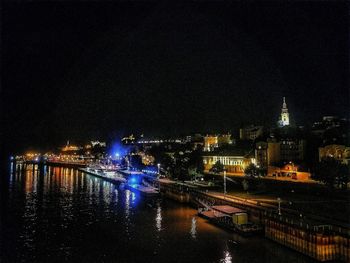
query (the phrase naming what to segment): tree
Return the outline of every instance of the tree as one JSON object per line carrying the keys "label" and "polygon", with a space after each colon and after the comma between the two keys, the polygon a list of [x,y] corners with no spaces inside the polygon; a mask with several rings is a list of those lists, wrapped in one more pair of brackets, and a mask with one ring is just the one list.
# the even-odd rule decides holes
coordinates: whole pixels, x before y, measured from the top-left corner
{"label": "tree", "polygon": [[312,179],[322,182],[329,186],[331,188],[332,188],[336,185],[342,188],[346,188],[347,184],[349,181],[350,177],[349,172],[349,168],[347,165],[343,164],[338,160],[334,158],[330,157],[325,157],[327,158],[322,159],[320,163],[316,166],[314,173],[312,176]]}
{"label": "tree", "polygon": [[258,169],[255,164],[252,163],[250,164],[245,168],[244,172],[246,176],[250,176],[255,177],[257,176],[259,171],[258,170]]}
{"label": "tree", "polygon": [[248,180],[244,179],[242,182],[242,186],[244,191],[248,191],[249,187],[249,183]]}
{"label": "tree", "polygon": [[188,173],[191,179],[196,180],[197,174],[198,176],[197,168],[194,166],[189,166],[188,171]]}
{"label": "tree", "polygon": [[188,162],[190,167],[195,167],[197,173],[203,173],[204,169],[204,165],[203,160],[202,153],[200,149],[195,149],[197,150],[193,150],[189,155],[188,154],[189,160]]}
{"label": "tree", "polygon": [[267,170],[266,168],[258,168],[258,173],[260,176],[265,177],[266,176],[268,171]]}
{"label": "tree", "polygon": [[130,158],[130,166],[137,169],[141,169],[143,168],[142,157],[139,155],[131,155]]}
{"label": "tree", "polygon": [[210,172],[219,173],[223,172],[224,170],[224,165],[219,161],[217,161],[212,167],[210,170]]}
{"label": "tree", "polygon": [[341,164],[340,165],[337,178],[337,183],[339,188],[346,189],[348,184],[350,180],[350,167],[349,165]]}

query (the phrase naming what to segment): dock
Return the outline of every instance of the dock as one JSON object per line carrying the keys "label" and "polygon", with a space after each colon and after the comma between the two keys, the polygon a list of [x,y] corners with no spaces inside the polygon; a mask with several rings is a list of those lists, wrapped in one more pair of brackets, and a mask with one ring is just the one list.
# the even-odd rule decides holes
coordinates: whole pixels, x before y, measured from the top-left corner
{"label": "dock", "polygon": [[153,187],[140,185],[132,185],[128,184],[124,187],[136,193],[139,193],[144,196],[149,197],[154,197],[159,195],[159,190]]}
{"label": "dock", "polygon": [[127,181],[126,179],[121,176],[118,176],[118,173],[115,173],[116,176],[109,174],[108,175],[102,172],[97,171],[93,169],[83,168],[78,168],[78,170],[83,172],[105,180],[112,183],[117,184],[126,183]]}

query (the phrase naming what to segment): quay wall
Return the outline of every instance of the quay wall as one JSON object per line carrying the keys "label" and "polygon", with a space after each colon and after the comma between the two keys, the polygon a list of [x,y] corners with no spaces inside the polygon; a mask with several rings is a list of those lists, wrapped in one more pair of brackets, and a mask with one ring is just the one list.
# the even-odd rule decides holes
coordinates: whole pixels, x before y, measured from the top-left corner
{"label": "quay wall", "polygon": [[70,168],[83,168],[88,166],[84,163],[76,163],[60,162],[50,161],[46,161],[46,165],[52,166],[56,166]]}
{"label": "quay wall", "polygon": [[173,200],[177,201],[181,203],[190,203],[191,199],[190,198],[190,193],[185,191],[182,189],[173,184],[161,184],[160,189],[161,195]]}
{"label": "quay wall", "polygon": [[319,261],[329,261],[340,260],[346,262],[350,262],[350,241],[349,237],[342,236],[332,231],[326,230],[320,231],[316,231],[307,227],[297,227],[288,223],[288,218],[284,223],[282,217],[276,218],[266,216],[264,225],[265,231],[265,237],[309,256]]}

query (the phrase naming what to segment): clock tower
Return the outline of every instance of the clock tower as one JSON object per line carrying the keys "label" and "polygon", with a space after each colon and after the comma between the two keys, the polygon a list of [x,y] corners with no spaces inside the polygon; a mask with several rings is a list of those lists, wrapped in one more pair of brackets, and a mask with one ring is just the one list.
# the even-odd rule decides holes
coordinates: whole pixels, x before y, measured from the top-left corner
{"label": "clock tower", "polygon": [[281,114],[279,122],[279,126],[282,127],[290,125],[289,116],[289,114],[286,102],[285,97],[283,97],[283,103],[282,107]]}

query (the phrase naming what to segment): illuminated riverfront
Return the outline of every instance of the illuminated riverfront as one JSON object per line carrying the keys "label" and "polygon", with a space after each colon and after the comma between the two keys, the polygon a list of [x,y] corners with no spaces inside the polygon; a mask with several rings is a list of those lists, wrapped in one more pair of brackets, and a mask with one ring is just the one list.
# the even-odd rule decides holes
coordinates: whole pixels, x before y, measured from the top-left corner
{"label": "illuminated riverfront", "polygon": [[[99,261],[138,262],[238,262],[291,262],[304,263],[313,261],[279,245],[258,237],[245,238],[237,234],[231,233],[212,225],[198,216],[196,210],[167,199],[147,200],[132,192],[69,168],[49,167],[44,175],[30,165],[24,170],[19,166],[10,177],[9,186],[9,198],[6,208],[7,212],[2,221],[8,226],[3,234],[7,241],[4,245],[5,251],[14,253],[6,255],[5,259],[11,257],[12,261],[45,262],[53,260],[95,262]],[[10,219],[16,214],[16,220]],[[250,253],[253,248],[254,254]]]}
{"label": "illuminated riverfront", "polygon": [[1,48],[0,133],[0,190],[1,196],[0,263],[106,262],[273,263],[350,262],[350,131],[348,5],[347,1],[259,1],[129,1],[6,1],[1,6]]}

